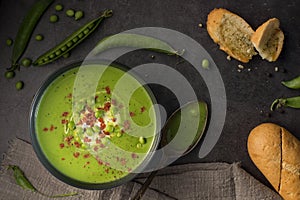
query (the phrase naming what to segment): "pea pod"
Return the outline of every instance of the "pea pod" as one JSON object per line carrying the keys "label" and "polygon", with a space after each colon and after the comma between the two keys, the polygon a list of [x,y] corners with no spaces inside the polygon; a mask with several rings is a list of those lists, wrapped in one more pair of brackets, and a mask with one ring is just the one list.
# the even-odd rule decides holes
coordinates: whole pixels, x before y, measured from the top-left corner
{"label": "pea pod", "polygon": [[274,101],[271,106],[271,111],[272,111],[277,108],[283,107],[300,108],[300,96],[296,96],[296,97],[285,98],[281,98],[274,100]]}
{"label": "pea pod", "polygon": [[291,89],[300,89],[300,76],[297,77],[293,79],[288,81],[282,81],[282,84],[287,87]]}
{"label": "pea pod", "polygon": [[33,65],[40,66],[54,61],[62,56],[66,54],[72,49],[80,43],[94,31],[99,25],[102,21],[104,19],[112,16],[112,10],[105,10],[103,14],[99,17],[98,18],[91,21],[84,25],[69,36],[60,43],[53,48],[48,51],[40,56],[34,61]]}
{"label": "pea pod", "polygon": [[22,170],[17,166],[13,165],[9,165],[8,168],[9,169],[13,170],[13,174],[17,184],[23,188],[24,189],[33,191],[38,193],[44,196],[51,198],[56,198],[63,197],[74,196],[78,194],[78,193],[61,194],[55,195],[47,195],[38,191],[31,183],[27,178]]}
{"label": "pea pod", "polygon": [[172,48],[170,45],[165,42],[155,38],[147,36],[137,34],[125,33],[122,33],[107,37],[101,40],[93,50],[90,55],[96,55],[102,52],[112,48],[121,47],[131,47],[139,49],[147,49],[162,53],[164,53],[172,55],[181,55],[181,53]]}
{"label": "pea pod", "polygon": [[7,70],[14,70],[19,67],[18,62],[21,57],[26,49],[27,46],[33,31],[38,21],[45,11],[50,5],[54,0],[38,0],[33,5],[26,15],[21,24],[16,37],[15,40],[12,52],[12,56],[11,61],[12,59],[12,66]]}

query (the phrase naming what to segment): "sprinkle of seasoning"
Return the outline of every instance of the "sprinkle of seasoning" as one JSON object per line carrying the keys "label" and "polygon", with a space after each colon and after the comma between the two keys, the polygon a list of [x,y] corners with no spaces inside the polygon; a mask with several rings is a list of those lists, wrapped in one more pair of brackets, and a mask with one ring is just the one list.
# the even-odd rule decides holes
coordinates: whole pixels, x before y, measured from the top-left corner
{"label": "sprinkle of seasoning", "polygon": [[135,115],[135,113],[133,112],[131,112],[129,113],[130,117],[136,116]]}
{"label": "sprinkle of seasoning", "polygon": [[60,143],[60,145],[59,145],[61,149],[65,147],[64,143]]}
{"label": "sprinkle of seasoning", "polygon": [[49,129],[45,127],[43,130],[45,132],[49,131],[47,130]]}
{"label": "sprinkle of seasoning", "polygon": [[73,152],[73,156],[76,158],[77,158],[81,155],[80,154],[79,152],[75,152],[74,154]]}
{"label": "sprinkle of seasoning", "polygon": [[141,108],[141,112],[143,113],[146,109],[144,106],[142,107]]}
{"label": "sprinkle of seasoning", "polygon": [[111,94],[111,91],[109,86],[106,86],[105,89],[107,94]]}

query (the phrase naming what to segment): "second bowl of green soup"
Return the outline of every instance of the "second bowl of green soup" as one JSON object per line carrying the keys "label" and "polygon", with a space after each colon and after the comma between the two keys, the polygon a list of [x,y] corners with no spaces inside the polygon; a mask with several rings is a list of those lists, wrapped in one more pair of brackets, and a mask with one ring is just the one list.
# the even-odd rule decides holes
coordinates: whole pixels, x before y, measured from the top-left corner
{"label": "second bowl of green soup", "polygon": [[82,65],[78,63],[68,66],[52,74],[41,87],[34,98],[30,114],[30,126],[32,142],[35,152],[42,163],[54,176],[71,185],[86,189],[104,189],[114,187],[132,180],[138,173],[142,172],[150,161],[159,142],[159,111],[152,106],[156,103],[155,97],[145,83],[125,67],[113,64],[100,64],[96,62]]}

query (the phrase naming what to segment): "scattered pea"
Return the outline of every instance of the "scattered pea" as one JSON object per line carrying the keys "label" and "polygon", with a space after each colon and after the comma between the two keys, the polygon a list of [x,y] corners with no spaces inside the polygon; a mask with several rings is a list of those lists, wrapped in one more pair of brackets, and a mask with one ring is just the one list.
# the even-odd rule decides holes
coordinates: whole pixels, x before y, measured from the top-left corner
{"label": "scattered pea", "polygon": [[63,5],[59,4],[58,3],[55,7],[55,10],[58,11],[62,11],[63,9]]}
{"label": "scattered pea", "polygon": [[13,71],[6,71],[5,73],[5,77],[8,79],[10,79],[14,77],[15,76],[15,72]]}
{"label": "scattered pea", "polygon": [[42,41],[44,39],[43,35],[39,34],[38,33],[35,37],[36,40],[38,41]]}
{"label": "scattered pea", "polygon": [[64,54],[63,56],[64,58],[68,58],[70,55],[69,51],[68,53]]}
{"label": "scattered pea", "polygon": [[32,60],[28,58],[23,58],[21,62],[21,65],[25,67],[29,67],[32,63]]}
{"label": "scattered pea", "polygon": [[56,23],[58,20],[58,16],[54,14],[50,16],[50,22],[52,23]]}
{"label": "scattered pea", "polygon": [[145,144],[146,143],[146,139],[143,137],[139,137],[139,141],[141,144]]}
{"label": "scattered pea", "polygon": [[66,12],[66,15],[69,17],[73,17],[75,13],[74,10],[70,9],[69,8]]}
{"label": "scattered pea", "polygon": [[208,69],[209,67],[209,61],[207,59],[203,59],[202,62],[202,66],[204,69]]}
{"label": "scattered pea", "polygon": [[139,149],[142,148],[143,145],[140,143],[139,143],[135,146]]}
{"label": "scattered pea", "polygon": [[9,46],[11,46],[13,44],[13,40],[9,38],[6,40],[6,45]]}
{"label": "scattered pea", "polygon": [[17,90],[21,90],[24,86],[24,83],[22,81],[18,81],[15,86]]}
{"label": "scattered pea", "polygon": [[83,11],[76,11],[75,14],[75,20],[77,20],[81,19],[84,15]]}

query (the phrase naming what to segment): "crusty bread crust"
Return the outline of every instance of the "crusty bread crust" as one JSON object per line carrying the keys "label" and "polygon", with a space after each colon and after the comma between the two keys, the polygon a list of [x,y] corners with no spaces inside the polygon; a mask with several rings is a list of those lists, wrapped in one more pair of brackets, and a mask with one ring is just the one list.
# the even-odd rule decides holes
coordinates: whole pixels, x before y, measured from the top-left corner
{"label": "crusty bread crust", "polygon": [[271,18],[260,26],[257,29],[253,35],[252,34],[251,40],[256,49],[259,53],[262,58],[267,60],[271,62],[276,61],[280,54],[283,46],[284,36],[283,32],[281,31],[279,27],[280,23],[278,19],[276,18]]}
{"label": "crusty bread crust", "polygon": [[[234,58],[242,62],[247,63],[252,57],[252,56],[256,54],[253,44],[251,42],[251,37],[254,32],[250,26],[244,19],[233,13],[225,9],[221,8],[216,8],[209,13],[207,20],[207,30],[210,36],[214,42],[220,45],[220,49],[224,51],[229,55]],[[230,22],[231,27],[226,26],[226,21]],[[227,31],[230,32],[226,35]]]}
{"label": "crusty bread crust", "polygon": [[275,124],[270,123],[266,123],[258,126],[253,129],[250,133],[248,139],[248,152],[253,162],[269,181],[276,190],[285,200],[289,200],[300,199],[300,141],[285,129]]}

